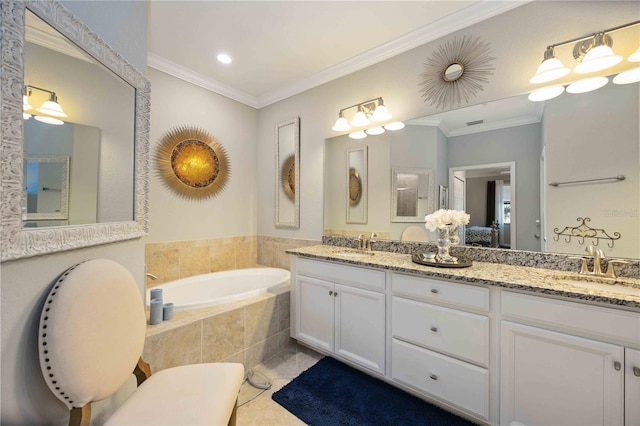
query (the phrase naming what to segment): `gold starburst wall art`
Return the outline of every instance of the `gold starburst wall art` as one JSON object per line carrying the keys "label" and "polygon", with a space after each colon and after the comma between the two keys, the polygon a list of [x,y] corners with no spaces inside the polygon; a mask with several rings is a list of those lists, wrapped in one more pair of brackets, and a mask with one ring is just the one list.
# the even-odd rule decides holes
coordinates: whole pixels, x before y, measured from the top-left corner
{"label": "gold starburst wall art", "polygon": [[488,76],[493,74],[494,68],[491,63],[494,59],[490,43],[481,41],[479,37],[465,35],[461,38],[454,38],[441,45],[425,63],[425,71],[420,75],[422,88],[420,91],[424,100],[439,109],[458,107],[464,102],[468,103],[471,98],[476,96],[478,91],[483,90],[482,83],[488,83]]}
{"label": "gold starburst wall art", "polygon": [[226,186],[230,172],[230,168],[226,152],[222,146],[214,137],[204,130],[193,126],[179,126],[168,131],[161,137],[156,154],[157,171],[166,186],[182,197],[192,199],[205,199],[218,194]]}

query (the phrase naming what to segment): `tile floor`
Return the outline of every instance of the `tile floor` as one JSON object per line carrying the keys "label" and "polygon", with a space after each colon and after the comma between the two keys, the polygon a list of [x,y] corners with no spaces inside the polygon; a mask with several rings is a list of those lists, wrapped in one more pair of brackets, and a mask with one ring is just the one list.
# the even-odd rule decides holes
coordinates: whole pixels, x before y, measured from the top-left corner
{"label": "tile floor", "polygon": [[[283,387],[302,372],[310,367],[324,356],[305,347],[298,346],[294,351],[284,352],[273,357],[254,367],[254,371],[267,377],[272,384],[271,388],[265,391],[258,396],[238,408],[237,421],[237,426],[260,426],[273,425],[281,426],[304,425],[304,423],[271,399],[271,395]],[[246,382],[243,386],[250,386]],[[246,391],[251,393],[251,388]],[[243,402],[241,397],[239,403]]]}

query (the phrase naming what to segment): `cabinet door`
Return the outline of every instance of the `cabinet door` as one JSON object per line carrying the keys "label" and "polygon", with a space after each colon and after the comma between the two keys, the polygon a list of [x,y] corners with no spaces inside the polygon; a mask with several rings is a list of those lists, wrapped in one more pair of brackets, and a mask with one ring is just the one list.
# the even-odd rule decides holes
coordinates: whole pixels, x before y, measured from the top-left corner
{"label": "cabinet door", "polygon": [[630,426],[636,426],[640,425],[640,351],[627,348],[625,350],[625,425]]}
{"label": "cabinet door", "polygon": [[624,351],[622,347],[533,327],[502,321],[501,396],[501,413],[500,424],[547,425],[606,425],[623,424],[623,372],[620,366],[623,361]]}
{"label": "cabinet door", "polygon": [[385,366],[385,294],[335,284],[335,307],[336,311],[335,330],[336,353],[374,371],[384,374]]}
{"label": "cabinet door", "polygon": [[334,348],[334,308],[333,283],[304,276],[297,276],[297,338],[302,341],[308,344],[328,351],[333,352]]}

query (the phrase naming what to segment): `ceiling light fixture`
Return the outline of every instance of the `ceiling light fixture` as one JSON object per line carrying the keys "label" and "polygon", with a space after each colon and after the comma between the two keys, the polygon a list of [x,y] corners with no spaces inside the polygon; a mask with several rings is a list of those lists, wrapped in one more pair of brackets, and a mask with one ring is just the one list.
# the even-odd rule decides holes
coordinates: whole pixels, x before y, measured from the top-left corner
{"label": "ceiling light fixture", "polygon": [[[369,125],[373,122],[379,123],[389,120],[392,116],[386,107],[382,98],[378,97],[344,108],[339,111],[338,118],[332,128],[335,131],[347,131],[354,127],[364,127]],[[388,127],[388,124],[383,127],[378,125],[365,131],[351,133],[349,136],[356,139],[364,138],[367,134],[374,135],[382,134],[385,130],[396,130],[405,126],[400,122],[395,122],[403,125],[393,129]],[[349,123],[344,115],[344,111],[352,108],[357,108],[357,112]]]}
{"label": "ceiling light fixture", "polygon": [[[608,34],[640,24],[639,20],[595,33],[565,41],[548,45],[544,54],[544,59],[529,82],[533,84],[545,83],[559,79],[569,74],[570,69],[564,66],[560,60],[555,57],[555,51],[557,47],[573,44],[573,58],[580,63],[573,68],[573,73],[580,74],[594,73],[605,70],[618,64],[623,60],[622,56],[615,54],[612,48],[614,39]],[[584,93],[601,87],[607,84],[608,80],[604,75],[574,82],[567,87],[567,93]],[[529,100],[536,102],[551,99],[563,93],[564,87],[556,85],[535,90],[529,94]],[[636,75],[639,71],[630,70],[623,73],[621,77],[613,79],[616,84],[625,84],[638,81]],[[640,62],[640,48],[628,57],[628,62]]]}
{"label": "ceiling light fixture", "polygon": [[232,62],[232,58],[227,54],[223,53],[221,53],[217,55],[217,60],[222,63],[225,64],[229,64]]}

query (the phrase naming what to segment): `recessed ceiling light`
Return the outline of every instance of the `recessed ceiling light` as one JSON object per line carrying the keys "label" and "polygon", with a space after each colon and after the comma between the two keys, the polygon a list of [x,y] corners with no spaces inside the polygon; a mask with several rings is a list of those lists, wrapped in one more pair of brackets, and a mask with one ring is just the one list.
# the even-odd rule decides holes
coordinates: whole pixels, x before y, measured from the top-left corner
{"label": "recessed ceiling light", "polygon": [[228,64],[232,62],[232,58],[228,55],[223,53],[221,53],[217,55],[217,60],[222,63],[224,64]]}

